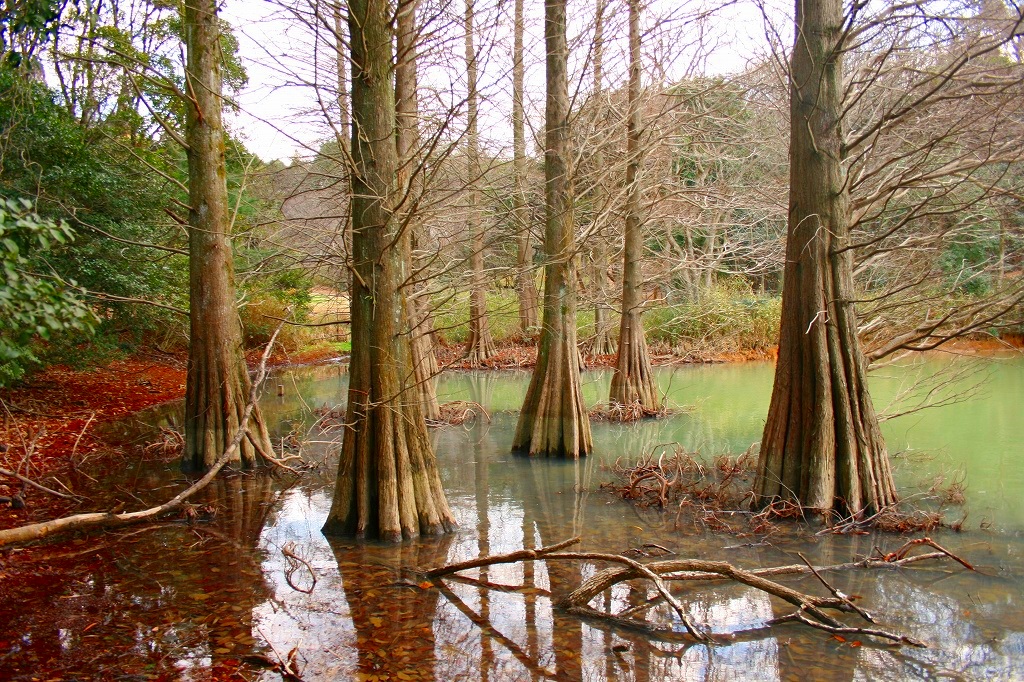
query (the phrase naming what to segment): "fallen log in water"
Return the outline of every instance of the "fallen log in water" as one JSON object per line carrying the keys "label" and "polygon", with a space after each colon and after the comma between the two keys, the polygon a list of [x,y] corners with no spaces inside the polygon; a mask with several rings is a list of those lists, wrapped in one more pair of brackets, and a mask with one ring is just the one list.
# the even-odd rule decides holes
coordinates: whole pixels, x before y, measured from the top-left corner
{"label": "fallen log in water", "polygon": [[[266,366],[272,349],[281,328],[279,324],[266,346],[261,358],[257,375],[253,382],[237,431],[225,451],[209,470],[197,481],[171,499],[159,505],[142,510],[124,513],[106,512],[83,513],[0,531],[0,546],[32,541],[56,534],[70,531],[117,527],[154,520],[179,507],[190,497],[208,485],[231,459],[248,432],[248,423],[257,403],[259,388],[266,376]],[[270,463],[290,469],[267,453],[264,458]]]}
{"label": "fallen log in water", "polygon": [[[856,635],[881,639],[894,643],[925,647],[924,643],[912,637],[877,627],[871,614],[825,580],[823,573],[860,569],[895,568],[925,561],[951,559],[974,571],[973,566],[926,537],[909,541],[895,552],[845,563],[815,567],[806,560],[801,564],[754,569],[744,569],[723,561],[678,558],[642,563],[625,556],[607,553],[560,551],[582,541],[578,536],[549,546],[478,558],[421,571],[424,577],[435,580],[472,568],[529,561],[593,561],[617,564],[593,574],[557,603],[557,607],[569,613],[644,632],[655,637],[667,639],[689,638],[701,642],[715,641],[716,636],[691,621],[680,602],[669,592],[667,584],[674,581],[731,581],[747,585],[790,603],[797,609],[793,613],[767,621],[766,626],[797,622],[835,634]],[[636,579],[651,580],[658,592],[658,598],[619,613],[603,612],[590,606],[591,600],[617,584]],[[789,575],[814,575],[829,592],[829,597],[808,594],[777,582],[772,578]],[[686,630],[685,636],[670,624],[657,623],[635,617],[661,601],[668,603]],[[838,619],[834,613],[852,614],[873,627],[849,625]],[[910,556],[910,552],[914,547],[929,546],[937,551]]]}

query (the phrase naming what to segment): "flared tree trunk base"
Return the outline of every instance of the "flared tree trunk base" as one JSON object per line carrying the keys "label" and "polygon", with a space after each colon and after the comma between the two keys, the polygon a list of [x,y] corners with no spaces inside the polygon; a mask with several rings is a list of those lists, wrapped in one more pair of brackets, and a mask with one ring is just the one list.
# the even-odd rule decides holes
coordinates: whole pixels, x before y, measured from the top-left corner
{"label": "flared tree trunk base", "polygon": [[779,352],[771,401],[762,440],[755,486],[755,504],[766,505],[777,499],[793,500],[807,510],[851,516],[868,516],[898,502],[887,451],[867,388],[866,362],[858,338],[849,223],[849,182],[843,160],[843,66],[844,4],[839,0],[796,0],[796,42],[792,54],[790,85],[791,128],[789,212]]}
{"label": "flared tree trunk base", "polygon": [[661,401],[654,378],[642,325],[638,314],[632,313],[626,316],[620,332],[620,343],[616,366],[612,379],[609,397],[610,402],[625,405],[639,404],[645,413],[655,413],[661,410]]}
{"label": "flared tree trunk base", "polygon": [[546,331],[542,336],[538,359],[517,425],[512,447],[513,451],[534,456],[561,457],[575,457],[588,454],[593,447],[589,418],[583,399],[579,376],[579,353],[575,343],[575,334],[571,338],[550,339]]}

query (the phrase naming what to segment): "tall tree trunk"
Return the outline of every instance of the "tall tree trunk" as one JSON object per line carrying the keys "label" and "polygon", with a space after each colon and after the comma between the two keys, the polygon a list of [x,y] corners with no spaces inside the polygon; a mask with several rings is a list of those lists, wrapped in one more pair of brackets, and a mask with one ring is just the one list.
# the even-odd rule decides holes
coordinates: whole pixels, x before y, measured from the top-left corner
{"label": "tall tree trunk", "polygon": [[642,272],[643,244],[639,211],[639,170],[641,157],[640,140],[640,82],[641,68],[640,59],[639,0],[629,0],[629,51],[630,55],[628,93],[626,189],[624,240],[622,305],[617,362],[610,389],[610,401],[622,404],[638,403],[646,410],[657,411],[661,406],[649,358],[642,321],[644,298],[642,292],[643,279]]}
{"label": "tall tree trunk", "polygon": [[[184,468],[204,470],[213,466],[234,437],[248,401],[251,385],[244,357],[241,323],[236,306],[232,248],[229,232],[230,216],[226,183],[221,88],[220,35],[216,5],[212,0],[190,0],[184,4],[183,15],[187,49],[187,86],[190,98],[186,106],[186,141],[188,145],[189,195],[190,336],[186,387]],[[239,447],[237,460],[245,467],[256,465],[258,456],[273,453],[268,432],[257,407],[248,423],[248,434]]]}
{"label": "tall tree trunk", "polygon": [[591,260],[592,282],[594,293],[594,312],[595,316],[594,327],[594,337],[590,344],[590,352],[594,355],[608,355],[616,352],[616,344],[611,332],[613,326],[609,301],[610,294],[608,285],[610,261],[607,243],[601,235],[595,233],[594,237],[595,243],[591,253]]}
{"label": "tall tree trunk", "polygon": [[[592,268],[592,282],[594,289],[594,337],[590,345],[590,352],[595,355],[605,355],[617,352],[612,335],[611,311],[607,283],[609,266],[608,242],[601,233],[595,232],[593,238],[596,243],[591,252]],[[594,116],[601,119],[604,115],[603,88],[603,65],[604,43],[603,34],[606,0],[597,0],[595,16],[594,52],[593,64]],[[599,181],[595,188],[594,203],[601,211],[608,205],[607,195],[603,181]],[[594,166],[599,174],[603,172],[604,164],[603,147],[599,144],[594,151]],[[595,222],[599,218],[595,214]]]}
{"label": "tall tree trunk", "polygon": [[394,91],[392,83],[392,46],[391,13],[388,0],[354,0],[348,5],[353,67],[352,90],[353,137],[352,201],[354,268],[351,299],[352,345],[346,426],[332,507],[323,530],[327,534],[350,534],[396,541],[422,534],[437,534],[453,529],[455,522],[445,498],[419,401],[410,386],[414,378],[408,335],[407,309],[402,284],[407,279],[407,248],[402,246],[402,226],[393,214],[398,164]]}
{"label": "tall tree trunk", "polygon": [[[406,262],[414,268],[413,250],[416,237],[422,228],[421,221],[416,209],[422,190],[422,176],[417,170],[420,141],[418,123],[417,66],[417,35],[416,16],[419,0],[401,0],[397,11],[396,61],[395,76],[399,197],[402,203],[399,211],[405,223],[402,241],[403,247],[407,249]],[[415,277],[407,298],[407,311],[415,386],[425,418],[434,420],[439,417],[440,411],[433,379],[439,370],[431,333],[433,329],[429,297],[419,277]]]}
{"label": "tall tree trunk", "polygon": [[545,280],[543,302],[543,321],[537,361],[518,422],[512,450],[525,451],[532,455],[575,457],[588,454],[592,447],[591,430],[581,391],[576,323],[576,283],[572,185],[570,171],[569,105],[567,79],[566,0],[545,0],[546,78],[547,87],[545,148],[546,204],[545,253]]}
{"label": "tall tree trunk", "polygon": [[335,42],[337,95],[339,110],[339,128],[341,133],[339,142],[344,152],[350,152],[351,148],[350,140],[351,134],[350,126],[348,82],[349,70],[348,52],[344,44],[345,26],[345,18],[342,4],[339,0],[333,5],[332,12]]}
{"label": "tall tree trunk", "polygon": [[793,499],[808,509],[867,515],[897,501],[888,455],[867,389],[866,364],[857,336],[849,231],[848,185],[842,157],[842,34],[844,18],[842,0],[796,0],[796,40],[791,67],[791,105],[790,198],[779,356],[771,402],[764,432],[755,489],[760,505],[778,498]]}
{"label": "tall tree trunk", "polygon": [[524,61],[523,38],[524,31],[523,0],[515,0],[514,21],[512,125],[513,123],[513,171],[514,177],[513,212],[517,236],[517,290],[519,298],[519,317],[521,333],[525,336],[533,334],[538,324],[538,295],[533,273],[533,248],[531,243],[530,218],[526,199],[525,184],[527,162],[526,155],[524,102]]}
{"label": "tall tree trunk", "polygon": [[495,354],[496,348],[489,329],[486,305],[486,283],[484,273],[484,227],[480,216],[478,184],[480,177],[478,118],[478,68],[475,51],[474,30],[474,0],[465,0],[465,53],[467,68],[467,110],[468,115],[467,150],[468,214],[468,231],[471,236],[470,264],[472,273],[470,306],[469,339],[467,346],[467,357],[471,364],[483,363]]}

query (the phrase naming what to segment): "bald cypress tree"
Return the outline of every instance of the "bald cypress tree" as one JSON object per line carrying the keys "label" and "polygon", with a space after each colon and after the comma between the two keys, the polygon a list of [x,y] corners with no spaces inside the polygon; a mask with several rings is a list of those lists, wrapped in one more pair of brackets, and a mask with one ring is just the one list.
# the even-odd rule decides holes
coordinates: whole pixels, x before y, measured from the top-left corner
{"label": "bald cypress tree", "polygon": [[844,164],[842,120],[844,14],[842,0],[796,0],[796,40],[790,68],[790,193],[779,355],[769,412],[762,440],[755,490],[760,505],[780,498],[794,500],[807,509],[846,514],[869,514],[895,502],[897,498],[887,451],[868,391],[866,363],[857,334],[850,231],[849,185]]}
{"label": "bald cypress tree", "polygon": [[354,0],[349,3],[349,27],[352,49],[352,198],[353,270],[351,301],[352,347],[346,425],[333,503],[323,532],[329,534],[379,538],[390,541],[451,530],[456,525],[443,491],[417,391],[409,339],[408,306],[402,285],[407,279],[409,263],[408,235],[393,211],[398,192],[395,93],[392,78],[394,68],[392,14],[388,0]]}
{"label": "bald cypress tree", "polygon": [[570,168],[569,105],[567,78],[566,0],[546,0],[545,10],[546,74],[545,196],[546,202],[545,253],[545,277],[542,326],[537,361],[518,422],[513,442],[513,450],[527,452],[531,455],[574,457],[587,454],[592,448],[591,430],[581,391],[576,323],[576,283],[573,196]]}
{"label": "bald cypress tree", "polygon": [[640,15],[639,0],[629,0],[629,70],[628,93],[626,190],[624,232],[622,305],[617,362],[610,389],[610,401],[621,404],[638,404],[647,411],[657,411],[661,405],[651,366],[642,321],[644,300],[642,290],[642,265],[643,245],[640,206],[639,172],[641,159],[640,136],[640,77],[641,73],[640,54],[641,42],[639,21]]}
{"label": "bald cypress tree", "polygon": [[[244,357],[241,323],[236,304],[229,207],[225,170],[220,33],[216,2],[212,0],[186,0],[182,10],[187,52],[186,134],[189,186],[190,333],[185,406],[185,447],[183,464],[186,469],[208,469],[216,462],[235,436],[249,397],[251,385]],[[257,464],[260,456],[272,455],[272,446],[258,407],[254,408],[236,460],[246,467]]]}

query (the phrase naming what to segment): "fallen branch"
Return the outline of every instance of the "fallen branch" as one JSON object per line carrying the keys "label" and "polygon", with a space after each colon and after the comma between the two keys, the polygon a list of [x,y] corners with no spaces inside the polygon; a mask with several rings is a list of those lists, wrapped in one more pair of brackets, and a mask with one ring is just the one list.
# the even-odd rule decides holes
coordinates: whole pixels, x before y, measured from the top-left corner
{"label": "fallen branch", "polygon": [[[423,572],[424,576],[433,579],[451,575],[459,571],[486,566],[538,560],[598,561],[620,565],[599,571],[558,602],[558,607],[572,614],[643,631],[656,636],[677,639],[682,635],[669,624],[661,624],[630,617],[655,605],[663,599],[672,608],[692,640],[700,642],[713,641],[714,635],[700,630],[690,621],[682,605],[666,588],[666,581],[704,581],[729,580],[744,584],[789,602],[798,609],[795,613],[770,621],[768,625],[789,622],[798,622],[835,634],[857,634],[915,646],[925,646],[921,641],[882,629],[850,626],[840,621],[827,611],[854,614],[873,624],[875,620],[866,610],[853,603],[852,599],[828,583],[822,574],[826,572],[862,568],[899,567],[926,560],[950,558],[973,570],[970,564],[925,538],[908,542],[895,552],[874,558],[816,568],[803,557],[805,564],[747,570],[725,562],[694,559],[673,559],[642,564],[633,559],[617,554],[558,551],[581,541],[579,537],[534,550],[526,549],[499,555],[488,556],[435,568]],[[619,613],[609,613],[595,609],[589,605],[594,598],[617,584],[634,579],[651,580],[658,592],[658,597]],[[832,596],[806,594],[770,579],[776,576],[810,574],[823,584]],[[925,545],[940,551],[914,556],[906,556],[911,548]]]}
{"label": "fallen branch", "polygon": [[298,645],[293,647],[285,657],[281,655],[266,636],[257,627],[257,631],[274,653],[276,660],[262,654],[253,654],[243,657],[246,662],[273,670],[279,674],[285,682],[303,682],[298,665]]}
{"label": "fallen branch", "polygon": [[950,558],[959,563],[967,569],[973,571],[977,570],[968,562],[939,545],[929,537],[924,537],[917,539],[911,540],[906,543],[899,549],[882,557],[882,561],[894,561],[903,560],[906,556],[910,549],[916,546],[926,545],[935,549],[940,553]]}
{"label": "fallen branch", "polygon": [[525,549],[505,554],[480,557],[476,559],[455,563],[424,571],[423,575],[430,579],[444,576],[464,570],[498,564],[514,563],[520,561],[530,561],[544,558],[557,551],[582,542],[579,536],[548,546],[535,549]]}
{"label": "fallen branch", "polygon": [[78,514],[53,520],[0,531],[0,546],[40,539],[58,533],[102,527],[117,527],[154,519],[182,505],[184,501],[208,485],[232,458],[246,434],[248,422],[257,403],[258,389],[266,377],[266,365],[277,336],[281,328],[280,324],[272,335],[262,355],[257,374],[250,389],[248,402],[244,410],[237,430],[229,445],[221,456],[207,472],[197,481],[170,500],[160,505],[143,510],[125,513],[101,512]]}
{"label": "fallen branch", "polygon": [[91,413],[89,418],[76,438],[70,457],[73,467],[74,465],[76,452],[80,442],[83,437],[96,416],[96,412],[95,411]]}
{"label": "fallen branch", "polygon": [[818,629],[834,634],[849,634],[875,637],[926,649],[926,644],[911,637],[875,628],[866,628],[828,625],[808,618],[801,612],[797,612],[768,621],[768,625],[780,624],[788,622],[800,622],[810,627]]}
{"label": "fallen branch", "polygon": [[545,679],[553,677],[548,671],[531,658],[529,654],[525,651],[513,640],[502,633],[494,627],[488,619],[481,616],[472,609],[450,589],[441,582],[437,587],[442,595],[486,635],[492,640],[504,647],[517,660],[538,679]]}
{"label": "fallen branch", "polygon": [[0,467],[0,474],[15,478],[25,484],[48,494],[67,499],[76,499],[76,495],[66,494],[49,488],[38,483],[16,472]]}

